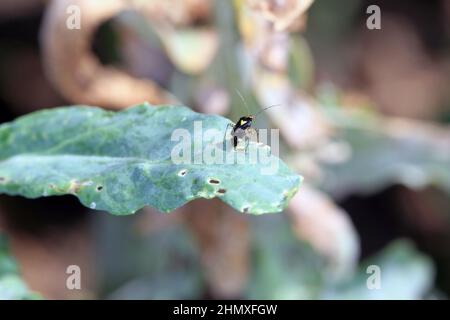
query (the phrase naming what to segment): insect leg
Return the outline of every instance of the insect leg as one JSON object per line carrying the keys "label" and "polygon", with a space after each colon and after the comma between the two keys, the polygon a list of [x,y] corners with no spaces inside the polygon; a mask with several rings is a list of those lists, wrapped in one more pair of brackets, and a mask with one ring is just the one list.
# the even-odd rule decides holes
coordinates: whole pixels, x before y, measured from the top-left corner
{"label": "insect leg", "polygon": [[251,127],[247,129],[245,137],[245,149],[247,152],[250,141],[254,141],[255,136],[256,138],[256,142],[259,142],[259,133],[255,128]]}
{"label": "insect leg", "polygon": [[251,137],[252,138],[256,136],[256,142],[259,142],[259,134],[258,130],[254,129],[256,128],[250,127],[248,130],[249,133]]}
{"label": "insect leg", "polygon": [[245,150],[247,153],[248,149],[249,143],[250,142],[250,138],[247,136],[245,136]]}

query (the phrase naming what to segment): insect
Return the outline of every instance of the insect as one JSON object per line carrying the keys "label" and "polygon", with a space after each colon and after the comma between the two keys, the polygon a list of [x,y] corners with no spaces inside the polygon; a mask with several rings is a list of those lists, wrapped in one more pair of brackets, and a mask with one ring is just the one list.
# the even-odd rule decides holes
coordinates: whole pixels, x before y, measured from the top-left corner
{"label": "insect", "polygon": [[[256,140],[259,141],[259,136],[258,131],[252,127],[253,120],[254,121],[260,113],[270,108],[275,107],[280,105],[273,105],[260,110],[257,114],[253,115],[249,115],[240,117],[236,124],[228,123],[225,131],[224,140],[226,139],[226,135],[230,127],[231,129],[231,135],[233,138],[233,146],[235,150],[238,144],[238,139],[245,138],[245,149],[247,150],[248,145],[250,140],[249,135],[256,135]],[[245,101],[239,91],[236,91],[244,103],[248,111],[248,107]]]}

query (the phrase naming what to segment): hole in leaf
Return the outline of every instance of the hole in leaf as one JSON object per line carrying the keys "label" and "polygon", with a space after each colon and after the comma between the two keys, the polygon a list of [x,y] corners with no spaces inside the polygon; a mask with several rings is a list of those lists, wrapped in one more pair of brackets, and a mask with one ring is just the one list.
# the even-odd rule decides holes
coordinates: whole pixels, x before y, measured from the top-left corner
{"label": "hole in leaf", "polygon": [[179,171],[178,174],[180,176],[185,176],[187,173],[187,169],[183,169]]}
{"label": "hole in leaf", "polygon": [[102,191],[104,187],[102,185],[98,185],[100,186],[97,186],[96,190],[99,192]]}
{"label": "hole in leaf", "polygon": [[249,211],[249,207],[244,207],[243,210],[244,213],[248,213]]}
{"label": "hole in leaf", "polygon": [[220,184],[220,181],[216,179],[211,178],[210,180],[209,178],[209,183],[212,184]]}
{"label": "hole in leaf", "polygon": [[225,194],[227,190],[225,189],[220,189],[216,192],[220,194]]}

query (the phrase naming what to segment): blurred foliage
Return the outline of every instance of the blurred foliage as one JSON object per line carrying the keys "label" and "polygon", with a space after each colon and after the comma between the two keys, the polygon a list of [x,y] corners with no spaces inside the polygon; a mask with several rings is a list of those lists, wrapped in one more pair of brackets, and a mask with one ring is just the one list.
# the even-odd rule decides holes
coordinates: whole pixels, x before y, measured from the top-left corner
{"label": "blurred foliage", "polygon": [[31,299],[39,299],[40,295],[36,293],[31,292],[27,285],[21,277],[18,268],[17,263],[11,255],[8,249],[7,242],[6,238],[0,234],[0,300],[8,300]]}
{"label": "blurred foliage", "polygon": [[[53,12],[44,19],[42,51],[47,76],[66,99],[75,103],[89,103],[110,108],[121,108],[135,100],[164,101],[175,99],[202,113],[226,115],[235,121],[245,114],[253,114],[272,104],[281,105],[261,114],[255,126],[280,128],[280,153],[287,164],[305,176],[306,184],[283,214],[241,218],[224,214],[219,206],[190,203],[179,216],[186,216],[186,221],[171,220],[164,227],[147,230],[141,216],[119,217],[96,214],[94,229],[101,297],[116,299],[214,298],[227,296],[214,281],[229,282],[234,279],[229,272],[221,272],[218,280],[208,275],[237,263],[220,244],[238,241],[241,246],[231,246],[237,255],[248,255],[238,279],[247,279],[231,293],[233,298],[288,299],[400,299],[445,298],[444,294],[437,294],[434,262],[412,244],[413,240],[434,239],[428,247],[420,246],[421,250],[430,254],[438,252],[448,261],[448,238],[431,227],[437,225],[448,234],[448,198],[450,190],[450,130],[445,118],[448,113],[435,107],[446,94],[448,106],[448,59],[445,52],[431,56],[417,35],[427,28],[415,18],[410,23],[397,13],[383,15],[383,30],[368,34],[364,24],[366,1],[350,0],[344,6],[338,1],[266,0],[202,1],[130,1],[127,6],[106,6],[104,10],[91,10],[92,2],[84,1],[88,24],[81,33],[63,32],[55,27],[66,15],[63,0],[54,2],[45,10]],[[400,218],[417,227],[414,239],[397,239],[361,262],[359,258],[364,229],[358,230],[349,215],[336,201],[357,194],[372,195],[393,185],[403,185],[416,191],[409,216],[398,209]],[[104,62],[114,62],[115,69],[92,62],[88,44],[76,47],[77,43],[86,44],[105,21],[97,37],[105,38],[93,48]],[[381,290],[369,290],[366,285],[369,264],[381,267]],[[438,214],[422,191],[431,184],[445,191],[439,197]],[[388,235],[391,226],[382,221],[384,229],[376,230],[378,243],[391,241]],[[206,225],[206,236],[190,225],[196,216]],[[372,212],[368,204],[353,211],[353,216]],[[214,252],[215,264],[205,262],[206,248]],[[85,58],[92,63],[91,68],[83,68],[83,75],[77,74]],[[422,10],[425,1],[402,5]],[[440,123],[431,121],[433,113],[444,114]],[[448,264],[439,266],[446,277],[449,273]],[[423,10],[423,17],[437,17]],[[245,103],[237,96],[236,89],[242,93]],[[55,65],[60,57],[66,64]],[[388,107],[376,104],[387,100]],[[433,9],[438,1],[426,5]],[[447,220],[436,218],[441,212]],[[177,212],[164,217],[177,217]],[[152,217],[150,225],[158,225]]]}
{"label": "blurred foliage", "polygon": [[[288,223],[281,217],[266,222],[264,218],[254,222],[257,228],[255,229],[256,245],[254,264],[255,270],[249,286],[249,297],[257,299],[419,299],[424,298],[432,286],[434,275],[432,264],[428,258],[421,254],[407,241],[398,241],[391,244],[380,253],[368,261],[363,262],[356,273],[346,275],[346,278],[337,281],[329,278],[330,271],[320,256],[315,253],[307,243],[297,240],[289,227]],[[367,265],[377,265],[381,270],[381,289],[369,290],[365,283],[370,275],[366,271]],[[269,231],[277,240],[276,244],[267,237]]]}
{"label": "blurred foliage", "polygon": [[450,129],[429,123],[402,119],[390,118],[377,114],[368,106],[363,106],[358,109],[347,108],[336,90],[328,86],[319,97],[324,113],[337,129],[334,141],[340,148],[335,153],[342,152],[342,161],[333,162],[326,158],[326,154],[319,159],[324,171],[323,181],[321,185],[325,190],[341,197],[357,193],[368,194],[377,192],[388,186],[399,183],[414,189],[421,189],[429,185],[437,186],[450,194]]}
{"label": "blurred foliage", "polygon": [[[397,240],[375,256],[363,262],[354,278],[337,286],[324,293],[322,298],[329,299],[420,299],[427,298],[433,288],[434,274],[434,269],[432,261],[426,256],[418,252],[409,240]],[[366,283],[371,272],[368,268],[370,265],[379,267],[381,279],[380,282],[380,289],[374,289],[368,290]]]}
{"label": "blurred foliage", "polygon": [[[253,237],[251,243],[251,262],[250,277],[246,283],[242,298],[249,299],[420,299],[428,297],[433,287],[434,269],[430,259],[418,252],[408,240],[399,240],[392,243],[376,255],[362,262],[356,271],[339,280],[330,278],[329,266],[323,258],[313,250],[309,244],[296,238],[285,215],[268,216],[252,217],[250,221]],[[129,220],[125,223],[116,219],[110,219],[100,215],[97,219],[96,228],[98,251],[98,265],[102,273],[101,286],[106,298],[115,299],[196,299],[203,298],[207,287],[198,264],[199,253],[191,234],[179,225],[171,225],[167,228],[155,231],[147,235],[139,233],[136,228],[138,221],[136,217]],[[379,266],[381,270],[381,289],[368,290],[366,284],[370,273],[366,272],[369,265]],[[118,261],[116,251],[122,252],[122,258]]]}
{"label": "blurred foliage", "polygon": [[[97,247],[97,262],[98,268],[101,272],[100,291],[105,298],[114,299],[186,299],[200,297],[204,288],[204,282],[202,278],[198,250],[192,236],[180,225],[172,225],[165,229],[157,230],[149,234],[142,234],[137,227],[139,220],[138,216],[125,220],[98,215],[94,224]],[[121,258],[117,260],[117,252],[121,252]]]}

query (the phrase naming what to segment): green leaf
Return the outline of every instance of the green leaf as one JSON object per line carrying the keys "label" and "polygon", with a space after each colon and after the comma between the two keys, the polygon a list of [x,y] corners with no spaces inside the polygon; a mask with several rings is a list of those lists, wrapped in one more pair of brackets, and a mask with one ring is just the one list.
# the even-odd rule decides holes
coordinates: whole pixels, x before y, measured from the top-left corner
{"label": "green leaf", "polygon": [[12,273],[17,273],[17,269],[18,269],[17,265],[14,259],[10,256],[6,239],[1,233],[0,235],[0,276],[5,274]]}
{"label": "green leaf", "polygon": [[[125,219],[112,219],[103,215],[96,215],[95,224],[99,254],[97,261],[97,267],[102,275],[99,284],[102,299],[198,299],[205,290],[199,250],[194,237],[182,224],[169,224],[161,228],[157,228],[144,232],[135,230],[137,225],[142,226],[142,216],[130,216]],[[157,225],[156,216],[152,216],[151,225]],[[117,252],[121,252],[121,259],[117,259]],[[149,215],[143,219],[149,219]]]}
{"label": "green leaf", "polygon": [[31,292],[26,284],[19,275],[13,274],[9,274],[0,276],[0,300],[33,300],[42,298],[38,293]]}
{"label": "green leaf", "polygon": [[250,220],[254,238],[252,242],[254,246],[253,250],[251,279],[248,283],[246,298],[255,299],[290,299],[301,300],[318,298],[323,288],[326,268],[326,260],[322,257],[307,243],[296,238],[287,216],[283,215],[270,215]]}
{"label": "green leaf", "polygon": [[[218,145],[218,141],[211,141],[194,130],[195,122],[199,120],[203,133],[212,128],[221,134],[220,150],[222,150],[223,136],[229,120],[219,116],[199,114],[185,107],[163,106],[158,108],[145,104],[118,112],[106,111],[96,107],[80,106],[53,109],[36,112],[0,126],[0,193],[25,196],[29,198],[70,194],[77,196],[83,205],[115,214],[131,214],[147,204],[165,212],[171,211],[193,199],[218,197],[239,211],[257,214],[282,211],[297,190],[302,178],[294,173],[279,159],[270,154],[270,164],[264,164],[259,156],[257,163],[246,162],[242,163],[208,164],[202,156],[209,150]],[[196,162],[177,164],[171,158],[172,151],[181,141],[171,141],[172,134],[175,129],[186,129],[193,138],[192,145],[188,148]],[[229,149],[223,151],[226,156],[248,157],[249,150],[267,150],[266,146],[251,143],[248,151]],[[261,173],[271,165],[278,169],[273,175]]]}
{"label": "green leaf", "polygon": [[27,285],[20,276],[17,264],[13,257],[10,254],[8,247],[7,242],[4,236],[0,234],[0,300],[38,299],[42,299],[40,295],[31,291],[30,290]]}
{"label": "green leaf", "polygon": [[401,184],[413,189],[420,189],[431,185],[450,193],[450,173],[448,169],[450,165],[450,127],[415,120],[380,116],[367,108],[347,108],[337,107],[340,103],[336,93],[329,89],[323,102],[327,106],[322,109],[324,113],[336,129],[335,142],[345,147],[348,158],[343,161],[329,161],[325,159],[319,159],[323,177],[320,186],[323,190],[337,197],[341,198],[353,193],[368,194],[376,192],[394,184]]}
{"label": "green leaf", "polygon": [[[448,169],[450,165],[450,143],[446,142],[441,143],[425,136],[414,136],[413,132],[410,137],[396,137],[380,132],[356,128],[347,128],[342,131],[342,138],[352,150],[352,156],[346,162],[333,164],[333,163],[324,164],[323,168],[327,180],[324,184],[325,190],[338,196],[342,196],[353,192],[370,194],[378,191],[388,186],[398,183],[413,189],[421,189],[428,185],[436,186],[447,192],[450,192],[450,173]],[[445,143],[446,147],[440,147]]]}
{"label": "green leaf", "polygon": [[[433,289],[435,271],[433,263],[429,257],[417,250],[411,242],[406,239],[395,240],[382,250],[361,263],[356,272],[351,272],[341,279],[330,278],[330,270],[326,258],[322,256],[306,243],[296,238],[284,215],[269,215],[251,221],[255,232],[252,277],[248,284],[247,297],[251,299],[356,299],[366,300],[377,299],[424,299]],[[374,266],[379,268],[379,287],[368,287],[367,282],[373,284],[371,277],[377,276],[373,270]]]}
{"label": "green leaf", "polygon": [[314,80],[314,61],[312,53],[308,44],[303,37],[296,35],[290,39],[290,47],[288,59],[288,75],[291,82],[293,86],[297,88],[301,88],[306,90],[311,88],[313,84]]}
{"label": "green leaf", "polygon": [[[420,299],[424,298],[433,285],[434,275],[434,267],[431,259],[416,250],[413,244],[405,239],[397,240],[390,244],[380,253],[366,261],[361,265],[360,270],[351,280],[335,287],[324,294],[324,299]],[[375,266],[379,268],[379,274],[380,278],[379,287],[369,289],[367,283],[370,277],[376,276],[375,272],[369,268],[369,266]]]}

